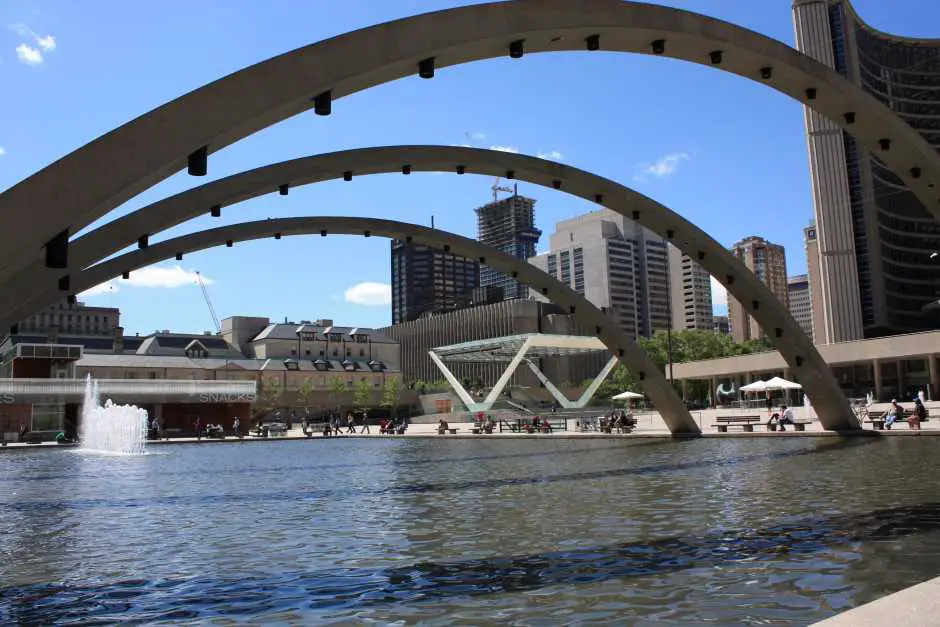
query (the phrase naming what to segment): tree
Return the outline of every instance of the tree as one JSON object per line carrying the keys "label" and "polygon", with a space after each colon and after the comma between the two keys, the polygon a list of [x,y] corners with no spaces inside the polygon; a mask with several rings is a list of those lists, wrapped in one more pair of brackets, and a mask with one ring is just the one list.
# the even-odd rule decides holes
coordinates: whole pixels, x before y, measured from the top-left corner
{"label": "tree", "polygon": [[402,383],[400,377],[392,376],[385,379],[383,390],[383,394],[381,404],[383,406],[389,407],[390,411],[394,411],[398,404],[402,389]]}
{"label": "tree", "polygon": [[[662,330],[657,332],[650,338],[640,338],[638,343],[661,372],[667,372],[667,367],[671,357],[672,363],[704,360],[773,350],[770,342],[765,338],[749,341],[742,344],[735,344],[729,336],[702,330],[688,330],[672,331],[671,336]],[[598,391],[596,397],[607,398],[627,390],[643,393],[643,384],[622,365],[618,365]],[[703,400],[712,393],[708,381],[688,381],[686,387],[689,399]],[[681,387],[677,382],[675,391],[680,392]]]}
{"label": "tree", "polygon": [[298,404],[302,407],[307,407],[311,393],[313,392],[313,380],[309,377],[305,377],[297,391],[296,395]]}
{"label": "tree", "polygon": [[262,411],[270,411],[276,408],[282,397],[284,392],[284,388],[280,378],[272,376],[262,379],[261,393],[256,403]]}
{"label": "tree", "polygon": [[354,404],[365,412],[368,410],[367,406],[372,394],[372,386],[369,380],[365,378],[361,378],[354,384]]}
{"label": "tree", "polygon": [[329,389],[333,402],[337,407],[341,406],[342,395],[348,390],[341,376],[335,376],[330,379]]}

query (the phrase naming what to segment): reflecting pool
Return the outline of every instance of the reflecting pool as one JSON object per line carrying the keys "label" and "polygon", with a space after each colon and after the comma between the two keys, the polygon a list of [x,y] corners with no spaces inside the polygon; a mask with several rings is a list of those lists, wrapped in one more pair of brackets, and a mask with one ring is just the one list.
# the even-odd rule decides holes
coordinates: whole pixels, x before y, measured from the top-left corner
{"label": "reflecting pool", "polygon": [[141,457],[98,456],[73,450],[0,453],[0,624],[107,624],[113,622],[315,624],[509,624],[526,625],[699,623],[736,624],[807,624],[940,574],[940,438],[887,437],[846,439],[821,438],[658,440],[343,438],[283,442],[156,446]]}

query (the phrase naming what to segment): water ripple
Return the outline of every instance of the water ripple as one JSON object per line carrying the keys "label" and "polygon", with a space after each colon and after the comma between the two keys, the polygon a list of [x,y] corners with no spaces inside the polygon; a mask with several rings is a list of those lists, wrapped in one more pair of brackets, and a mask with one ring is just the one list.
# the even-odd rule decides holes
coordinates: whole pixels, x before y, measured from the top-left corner
{"label": "water ripple", "polygon": [[[346,440],[327,447],[292,443],[167,448],[167,453],[134,460],[55,454],[0,456],[0,474],[12,478],[0,491],[0,624],[224,623],[309,624],[512,624],[809,623],[937,574],[940,552],[940,471],[928,438],[828,440],[788,439],[633,442],[538,440]],[[862,469],[878,467],[878,482]]]}

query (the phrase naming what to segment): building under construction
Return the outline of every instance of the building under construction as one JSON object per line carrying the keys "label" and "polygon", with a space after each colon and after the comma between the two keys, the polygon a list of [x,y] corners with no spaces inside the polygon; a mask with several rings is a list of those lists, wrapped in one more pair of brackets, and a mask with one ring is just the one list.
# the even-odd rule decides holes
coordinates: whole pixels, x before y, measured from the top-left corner
{"label": "building under construction", "polygon": [[[536,247],[542,232],[535,227],[534,214],[535,200],[521,196],[514,190],[510,197],[494,201],[476,209],[478,220],[478,238],[481,243],[492,246],[524,261],[536,255]],[[502,288],[505,299],[528,298],[529,289],[517,280],[481,264],[480,275],[480,287],[496,286]]]}

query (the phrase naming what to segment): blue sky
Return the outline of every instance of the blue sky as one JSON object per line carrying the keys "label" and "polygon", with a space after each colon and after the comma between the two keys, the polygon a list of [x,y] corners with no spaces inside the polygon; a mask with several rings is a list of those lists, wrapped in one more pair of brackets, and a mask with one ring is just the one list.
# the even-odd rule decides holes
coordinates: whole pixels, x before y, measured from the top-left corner
{"label": "blue sky", "polygon": [[[433,82],[410,77],[337,101],[329,118],[303,114],[261,132],[212,156],[209,180],[276,161],[347,148],[408,143],[461,144],[505,147],[531,154],[542,153],[635,187],[694,221],[725,245],[754,233],[786,246],[790,275],[806,271],[801,230],[813,216],[801,106],[774,91],[716,70],[672,60],[636,55],[581,52],[497,59],[439,71]],[[8,0],[0,4],[0,158],[0,191],[107,131],[171,99],[250,64],[327,37],[387,20],[468,3],[439,0],[287,0],[204,2],[165,0],[155,3],[105,1]],[[171,262],[86,298],[87,303],[120,306],[127,333],[161,329],[200,332],[214,326],[192,274],[197,270],[210,280],[209,292],[219,315],[262,315],[281,320],[332,318],[339,324],[381,326],[391,322],[382,287],[390,278],[388,241],[338,236],[261,241],[189,255],[183,262]],[[206,227],[276,216],[327,215],[370,215],[428,224],[433,214],[437,227],[474,237],[476,207],[491,199],[491,178],[416,174],[356,178],[354,183],[323,183],[295,190],[287,197],[269,195],[226,210],[221,219],[197,219],[151,240],[155,241]],[[696,2],[662,2],[729,20],[793,44],[790,0],[700,0]],[[934,0],[855,0],[855,6],[870,24],[885,31],[912,36],[940,36],[940,4]],[[592,204],[552,191],[520,183],[520,192],[538,199],[537,218],[545,246],[556,221],[593,209]],[[108,215],[109,219],[207,180],[174,176]]]}

